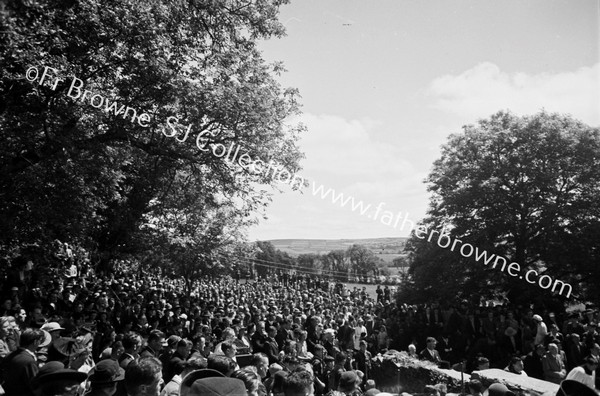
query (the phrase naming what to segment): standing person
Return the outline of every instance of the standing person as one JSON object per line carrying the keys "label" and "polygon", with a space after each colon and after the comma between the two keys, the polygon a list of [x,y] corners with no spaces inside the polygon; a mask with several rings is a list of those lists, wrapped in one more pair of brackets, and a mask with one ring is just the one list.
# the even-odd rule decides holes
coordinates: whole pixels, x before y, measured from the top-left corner
{"label": "standing person", "polygon": [[365,384],[371,377],[371,361],[372,355],[367,349],[367,344],[365,340],[361,340],[359,344],[359,350],[356,354],[355,361],[356,359],[356,368],[364,373],[364,375],[362,383]]}
{"label": "standing person", "polygon": [[572,369],[568,374],[566,378],[568,380],[574,380],[583,384],[587,386],[592,389],[595,389],[596,383],[596,375],[595,371],[598,367],[598,360],[596,357],[589,355],[584,360],[583,364]]}
{"label": "standing person", "polygon": [[360,349],[360,341],[364,339],[365,338],[367,334],[367,330],[365,326],[364,325],[364,321],[362,318],[358,318],[356,326],[354,328],[353,349],[358,350]]}
{"label": "standing person", "polygon": [[551,342],[548,346],[548,351],[544,357],[542,358],[542,362],[545,380],[551,382],[558,384],[566,377],[566,371],[564,362],[559,352],[557,345]]}
{"label": "standing person", "polygon": [[15,351],[8,355],[3,363],[5,379],[3,387],[7,395],[14,396],[30,396],[34,394],[31,388],[31,383],[33,379],[39,371],[37,360],[35,353],[38,348],[46,346],[50,343],[51,336],[43,330],[27,329],[21,334],[20,341],[20,347]]}
{"label": "standing person", "polygon": [[534,340],[534,345],[544,344],[546,337],[548,333],[547,327],[540,315],[535,314],[537,315],[533,315],[533,320],[535,321],[536,325],[536,332]]}
{"label": "standing person", "polygon": [[343,352],[339,352],[335,357],[335,364],[331,371],[328,375],[328,387],[330,391],[337,390],[339,385],[342,374],[346,371],[344,367],[347,359],[347,355]]}

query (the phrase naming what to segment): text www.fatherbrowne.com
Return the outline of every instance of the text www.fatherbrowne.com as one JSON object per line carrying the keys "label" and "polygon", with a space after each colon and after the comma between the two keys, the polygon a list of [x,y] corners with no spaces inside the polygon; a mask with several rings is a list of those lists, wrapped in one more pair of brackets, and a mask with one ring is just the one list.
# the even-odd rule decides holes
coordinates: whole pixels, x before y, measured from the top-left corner
{"label": "text www.fatherbrowne.com", "polygon": [[[419,225],[415,231],[415,236],[420,239],[427,237],[427,241],[436,243],[439,247],[456,251],[466,258],[474,257],[475,261],[486,266],[493,262],[491,268],[495,269],[499,266],[500,272],[505,272],[512,277],[517,277],[531,284],[536,284],[543,289],[551,289],[554,293],[559,287],[558,294],[562,295],[566,290],[566,297],[570,297],[573,287],[569,284],[545,274],[540,275],[536,270],[530,269],[522,275],[520,263],[512,262],[503,256],[489,253],[459,239],[452,237],[445,227],[441,231],[432,229],[428,231],[426,225]],[[380,219],[381,223],[396,228],[402,219],[399,230],[403,230],[407,224],[410,232],[415,228],[415,223],[408,218],[408,212],[402,216],[402,212],[398,212],[395,216],[391,211],[382,211],[385,202],[380,203],[375,207],[373,215],[372,204],[365,204],[362,200],[358,201],[353,197],[339,193],[330,188],[326,190],[322,184],[318,186],[313,180],[312,187],[313,196],[320,196],[322,200],[330,197],[332,203],[345,207],[349,204],[352,211],[357,211],[362,215],[374,220]],[[439,234],[436,241],[433,234]]]}
{"label": "text www.fatherbrowne.com", "polygon": [[[230,163],[236,163],[251,174],[257,175],[262,174],[280,183],[288,184],[293,188],[299,188],[305,184],[305,179],[300,175],[295,174],[273,160],[267,162],[253,157],[239,145],[230,144],[229,150],[222,143],[211,143],[209,136],[214,137],[219,133],[203,130],[196,135],[196,146],[200,151],[207,152]],[[459,242],[461,246],[457,250],[464,257],[468,258],[474,255],[477,262],[482,261],[486,266],[494,260],[492,268],[496,268],[501,263],[501,272],[506,269],[510,276],[525,280],[531,284],[537,283],[540,288],[555,291],[560,285],[560,295],[567,289],[567,297],[571,296],[572,286],[559,280],[553,280],[550,276],[543,274],[538,278],[539,273],[533,269],[529,270],[522,277],[520,264],[513,262],[508,265],[508,260],[502,256],[488,253],[458,239],[453,240],[443,227],[441,233],[437,230],[432,230],[428,233],[425,225],[419,225],[414,233],[417,238],[424,239],[423,235],[429,234],[427,240],[431,243],[434,233],[440,234],[437,240],[438,247],[449,248],[453,252]],[[396,214],[382,208],[386,205],[383,201],[373,208],[371,204],[364,204],[362,200],[356,201],[353,196],[345,196],[330,188],[326,190],[323,185],[317,186],[313,180],[312,191],[314,196],[320,195],[321,199],[326,199],[330,195],[332,204],[340,204],[341,208],[349,204],[352,211],[358,211],[362,215],[396,229],[402,220],[399,230],[403,230],[408,225],[410,233],[415,227],[414,222],[409,219],[406,212],[403,217],[401,211]],[[150,126],[152,118],[148,113],[139,112],[134,108],[123,105],[119,106],[116,100],[111,100],[98,93],[85,89],[85,82],[73,75],[67,94],[66,95],[76,101],[86,103],[95,108],[121,117],[146,128]],[[28,81],[48,86],[54,91],[63,78],[57,77],[57,69],[45,66],[41,74],[37,67],[33,66],[26,71],[26,77]],[[162,133],[167,137],[174,138],[183,144],[191,134],[192,124],[183,129],[178,126],[179,121],[177,117],[171,116],[166,119],[168,130],[162,127]],[[447,243],[441,244],[444,237]]]}

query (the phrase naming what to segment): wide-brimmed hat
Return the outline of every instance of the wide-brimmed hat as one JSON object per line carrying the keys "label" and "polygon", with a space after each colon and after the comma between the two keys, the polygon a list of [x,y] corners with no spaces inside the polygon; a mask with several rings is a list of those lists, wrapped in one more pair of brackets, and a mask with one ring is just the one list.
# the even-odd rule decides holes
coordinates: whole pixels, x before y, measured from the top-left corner
{"label": "wide-brimmed hat", "polygon": [[187,394],[181,393],[182,396],[239,396],[246,395],[247,393],[245,385],[243,381],[237,378],[221,377],[208,377],[210,378],[197,379],[192,385]]}
{"label": "wide-brimmed hat", "polygon": [[39,344],[38,348],[41,348],[46,347],[52,343],[52,337],[49,332],[48,332],[44,330],[40,330],[43,332],[44,336],[44,337],[43,341]]}
{"label": "wide-brimmed hat", "polygon": [[41,328],[41,329],[46,331],[49,332],[61,330],[65,330],[64,329],[58,322],[47,322],[49,323],[45,323]]}
{"label": "wide-brimmed hat", "polygon": [[123,368],[121,368],[117,362],[111,359],[104,359],[99,362],[90,370],[89,375],[89,381],[93,383],[108,383],[117,382],[123,380],[125,375],[125,372]]}
{"label": "wide-brimmed hat", "polygon": [[218,371],[213,369],[200,369],[191,372],[184,377],[181,383],[180,388],[180,396],[195,395],[191,391],[192,386],[196,381],[200,379],[211,378],[223,378],[226,376]]}
{"label": "wide-brimmed hat", "polygon": [[56,361],[50,361],[43,366],[31,382],[32,388],[36,389],[43,385],[53,381],[59,381],[71,380],[75,383],[80,383],[86,380],[88,374],[71,369],[65,368],[63,363]]}
{"label": "wide-brimmed hat", "polygon": [[544,321],[543,320],[541,316],[536,314],[534,315],[533,316],[533,320],[540,322]]}

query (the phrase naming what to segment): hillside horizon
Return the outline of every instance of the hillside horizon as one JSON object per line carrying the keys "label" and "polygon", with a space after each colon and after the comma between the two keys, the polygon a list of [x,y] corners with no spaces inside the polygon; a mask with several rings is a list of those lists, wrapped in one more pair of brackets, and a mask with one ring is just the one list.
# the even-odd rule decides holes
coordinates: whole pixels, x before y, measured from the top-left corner
{"label": "hillside horizon", "polygon": [[304,254],[324,254],[334,250],[345,250],[354,244],[362,245],[373,251],[376,256],[389,263],[395,258],[403,255],[403,250],[409,237],[385,237],[383,238],[357,238],[349,239],[345,238],[339,239],[308,239],[288,238],[265,240],[271,243],[278,249],[287,253],[294,257]]}

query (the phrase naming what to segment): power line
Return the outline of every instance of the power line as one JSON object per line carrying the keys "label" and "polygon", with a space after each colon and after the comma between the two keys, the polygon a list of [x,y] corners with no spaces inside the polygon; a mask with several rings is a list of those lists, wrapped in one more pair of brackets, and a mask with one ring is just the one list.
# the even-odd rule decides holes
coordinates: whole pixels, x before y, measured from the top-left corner
{"label": "power line", "polygon": [[225,258],[233,257],[245,264],[249,264],[273,269],[288,270],[315,275],[328,275],[335,278],[347,278],[350,272],[311,268],[301,267],[297,267],[290,263],[277,262],[247,257],[242,257],[234,255],[226,255],[221,253]]}

